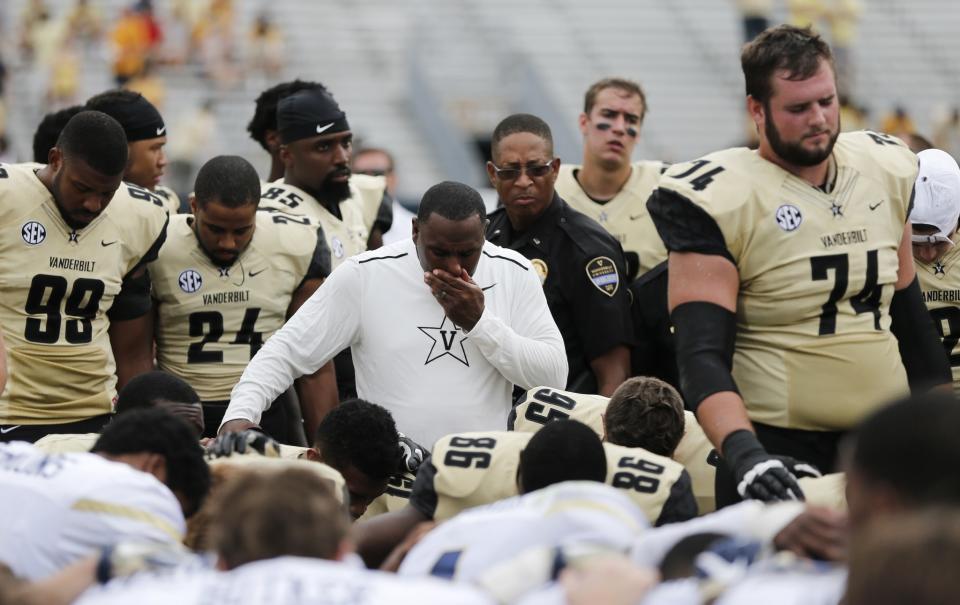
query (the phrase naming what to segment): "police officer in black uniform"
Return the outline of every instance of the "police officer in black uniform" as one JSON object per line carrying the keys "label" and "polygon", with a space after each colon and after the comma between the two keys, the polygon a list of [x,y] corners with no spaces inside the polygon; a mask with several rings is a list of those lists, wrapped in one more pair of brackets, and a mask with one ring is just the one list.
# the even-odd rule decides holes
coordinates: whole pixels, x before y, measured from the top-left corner
{"label": "police officer in black uniform", "polygon": [[495,244],[518,251],[531,260],[543,283],[548,305],[564,339],[569,365],[568,390],[609,396],[629,376],[632,330],[623,251],[619,243],[596,222],[570,207],[553,191],[561,160],[554,157],[552,135],[548,125],[541,119],[529,114],[515,114],[504,119],[494,130],[491,145],[492,162],[487,162],[487,172],[503,206],[489,216],[487,239]]}
{"label": "police officer in black uniform", "polygon": [[679,390],[680,387],[673,330],[670,320],[667,302],[668,274],[667,261],[664,261],[642,275],[629,286],[631,302],[631,314],[634,330],[634,345],[631,350],[631,376],[650,376],[658,378],[670,384]]}

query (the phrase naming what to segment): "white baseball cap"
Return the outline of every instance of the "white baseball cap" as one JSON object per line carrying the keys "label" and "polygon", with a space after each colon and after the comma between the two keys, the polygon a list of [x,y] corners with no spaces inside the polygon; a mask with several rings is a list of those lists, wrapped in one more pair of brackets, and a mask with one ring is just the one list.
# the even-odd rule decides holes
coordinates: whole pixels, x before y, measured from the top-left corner
{"label": "white baseball cap", "polygon": [[951,155],[939,149],[928,149],[918,153],[919,163],[919,172],[916,180],[914,202],[910,217],[911,223],[915,225],[928,225],[936,228],[938,232],[928,235],[913,235],[911,240],[915,243],[934,244],[939,242],[954,243],[949,236],[957,229],[960,218],[960,167]]}

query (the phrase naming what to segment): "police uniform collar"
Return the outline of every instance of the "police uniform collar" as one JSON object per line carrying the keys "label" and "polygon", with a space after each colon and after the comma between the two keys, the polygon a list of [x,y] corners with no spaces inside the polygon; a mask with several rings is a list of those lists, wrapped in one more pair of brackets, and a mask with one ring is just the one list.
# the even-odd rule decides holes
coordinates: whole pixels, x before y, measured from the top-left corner
{"label": "police uniform collar", "polygon": [[565,216],[568,206],[555,191],[553,198],[548,206],[540,216],[529,228],[522,232],[514,231],[508,218],[505,222],[504,229],[509,248],[518,249],[530,242],[537,248],[545,249],[545,242],[553,235],[555,226],[565,221]]}

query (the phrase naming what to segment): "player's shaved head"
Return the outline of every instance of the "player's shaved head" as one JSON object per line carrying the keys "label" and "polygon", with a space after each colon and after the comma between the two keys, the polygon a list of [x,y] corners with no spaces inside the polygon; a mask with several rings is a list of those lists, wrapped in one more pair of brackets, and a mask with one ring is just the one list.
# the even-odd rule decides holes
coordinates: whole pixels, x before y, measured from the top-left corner
{"label": "player's shaved head", "polygon": [[56,147],[60,149],[65,159],[80,159],[91,168],[105,176],[113,176],[122,175],[126,167],[128,156],[128,143],[123,128],[115,119],[99,111],[85,110],[79,112],[67,122],[57,141]]}
{"label": "player's shaved head", "polygon": [[518,473],[519,491],[525,494],[560,482],[577,480],[602,482],[606,479],[607,469],[606,457],[603,445],[595,432],[586,425],[574,420],[556,420],[548,423],[532,436],[526,447],[521,451]]}
{"label": "player's shaved head", "polygon": [[163,371],[152,371],[137,375],[125,384],[123,388],[118,392],[115,410],[118,415],[137,409],[146,409],[159,406],[164,407],[173,414],[181,417],[197,429],[199,438],[204,429],[202,408],[199,395],[188,383],[177,376]]}
{"label": "player's shaved head", "polygon": [[78,113],[84,110],[84,105],[77,105],[46,114],[39,124],[34,134],[33,141],[33,162],[44,164],[48,162],[49,152],[56,145],[60,135],[68,121]]}
{"label": "player's shaved head", "polygon": [[222,155],[211,159],[202,166],[195,180],[194,191],[197,204],[202,208],[212,200],[229,208],[235,208],[251,204],[258,205],[260,197],[260,184],[259,177],[254,167],[240,156]]}
{"label": "player's shaved head", "polygon": [[473,188],[462,183],[451,181],[444,181],[429,188],[423,195],[418,209],[417,218],[418,222],[426,222],[431,214],[435,213],[444,218],[453,221],[465,220],[475,215],[479,217],[481,222],[486,220],[486,208],[481,195]]}
{"label": "player's shaved head", "polygon": [[809,27],[804,28],[788,25],[780,25],[765,31],[743,47],[741,54],[741,64],[745,79],[746,94],[763,103],[767,103],[773,92],[773,77],[775,73],[782,70],[787,73],[786,80],[805,80],[817,73],[823,60],[833,65],[833,57],[829,45]]}
{"label": "player's shaved head", "polygon": [[663,381],[652,377],[633,377],[621,384],[611,396],[604,417],[606,441],[626,447],[640,447],[659,455],[670,457],[683,437],[684,431],[684,406],[682,398],[675,388]]}
{"label": "player's shaved head", "polygon": [[528,133],[537,136],[547,144],[548,155],[553,155],[553,139],[550,127],[544,120],[532,114],[518,113],[504,118],[494,129],[491,140],[491,151],[492,159],[497,163],[499,156],[499,143],[505,138],[513,134],[522,133]]}

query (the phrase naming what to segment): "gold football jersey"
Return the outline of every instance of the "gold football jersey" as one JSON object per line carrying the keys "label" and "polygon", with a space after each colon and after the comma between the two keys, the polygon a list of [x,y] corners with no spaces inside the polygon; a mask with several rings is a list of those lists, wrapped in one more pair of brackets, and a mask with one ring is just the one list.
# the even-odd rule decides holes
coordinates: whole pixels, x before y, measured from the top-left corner
{"label": "gold football jersey", "polygon": [[257,211],[255,232],[249,246],[229,268],[221,268],[204,253],[192,228],[193,215],[172,215],[166,246],[161,249],[158,259],[149,266],[157,310],[156,337],[158,366],[191,384],[204,402],[229,400],[231,391],[248,363],[266,340],[283,325],[292,295],[308,275],[318,241],[317,227],[292,221],[275,222],[276,215]]}
{"label": "gold football jersey", "polygon": [[180,199],[176,192],[168,187],[160,185],[155,188],[154,193],[163,199],[165,208],[170,215],[178,214],[180,210]]}
{"label": "gold football jersey", "polygon": [[[699,234],[709,228],[687,231],[676,239],[704,237],[710,248],[734,261],[740,279],[733,374],[751,420],[773,426],[809,430],[848,430],[877,407],[907,392],[906,375],[890,325],[889,308],[898,271],[898,252],[917,168],[917,157],[896,138],[870,132],[841,133],[833,150],[832,186],[826,193],[745,148],[728,149],[670,168],[661,178],[658,199],[666,207],[684,203],[670,194],[688,200],[708,214],[720,229],[717,238]],[[666,225],[665,240],[670,243],[670,225]]]}
{"label": "gold football jersey", "polygon": [[672,457],[673,460],[683,465],[690,475],[693,491],[698,507],[699,514],[703,515],[714,511],[716,507],[715,494],[715,481],[716,467],[709,461],[714,448],[698,422],[693,412],[685,411],[684,434]]}
{"label": "gold football jersey", "polygon": [[[684,470],[682,465],[669,458],[654,454],[642,448],[630,448],[605,442],[603,443],[607,461],[607,484],[625,491],[630,498],[644,513],[652,525],[656,524],[668,503],[674,486],[681,477]],[[695,515],[696,511],[691,511],[691,516]]]}
{"label": "gold football jersey", "polygon": [[362,210],[363,221],[369,233],[375,223],[386,188],[386,177],[358,174],[353,174],[350,178],[351,199],[359,202]]}
{"label": "gold football jersey", "polygon": [[81,433],[77,434],[49,434],[36,441],[34,445],[46,454],[77,453],[89,452],[95,444],[100,436],[100,433]]}
{"label": "gold football jersey", "polygon": [[284,215],[292,215],[288,220],[295,221],[297,217],[306,217],[322,227],[331,253],[332,268],[335,268],[347,258],[365,251],[369,233],[363,210],[363,197],[358,187],[354,186],[351,178],[351,198],[340,203],[341,220],[335,216],[314,198],[302,190],[279,180],[264,186],[260,202],[260,209],[269,212],[280,212]]}
{"label": "gold football jersey", "polygon": [[508,421],[508,429],[520,432],[534,433],[551,420],[572,419],[591,427],[601,438],[605,437],[602,416],[610,399],[599,395],[578,393],[545,387],[535,387],[523,394],[511,412]]}
{"label": "gold football jersey", "polygon": [[208,464],[212,467],[221,465],[236,466],[257,471],[269,472],[274,471],[281,471],[293,468],[305,469],[314,473],[321,478],[331,482],[334,490],[334,494],[341,503],[347,502],[348,498],[346,494],[345,480],[337,470],[323,463],[309,460],[305,458],[268,457],[257,454],[235,454],[230,456],[209,460]]}
{"label": "gold football jersey", "polygon": [[[434,520],[443,521],[467,509],[518,495],[517,476],[520,453],[532,437],[532,433],[512,432],[477,432],[449,435],[437,441],[430,461],[436,470],[432,481],[437,503]],[[656,522],[671,494],[671,489],[683,473],[683,466],[673,461],[638,448],[630,448],[604,443],[608,466],[607,484],[625,490],[631,498],[644,512],[652,524]]]}
{"label": "gold football jersey", "polygon": [[658,161],[640,161],[633,164],[630,177],[616,196],[605,203],[596,202],[583,190],[575,175],[582,167],[572,164],[562,164],[555,186],[556,192],[572,207],[596,221],[620,242],[625,252],[633,252],[639,256],[639,266],[638,277],[666,259],[667,252],[646,208],[646,202],[657,186],[660,176],[666,165]]}
{"label": "gold football jersey", "polygon": [[[580,421],[593,429],[601,438],[605,437],[602,417],[610,400],[602,396],[576,393],[543,387],[536,387],[526,392],[512,411],[509,420],[509,430],[534,433],[549,421],[568,418]],[[707,462],[713,447],[691,411],[685,411],[684,435],[677,447],[672,458],[687,470],[691,478],[693,491],[700,515],[715,510],[715,467]]]}
{"label": "gold football jersey", "polygon": [[927,308],[942,339],[944,349],[949,358],[953,374],[954,391],[960,395],[960,328],[960,262],[960,246],[954,246],[939,259],[929,264],[914,259],[919,282]]}
{"label": "gold football jersey", "polygon": [[466,509],[518,495],[517,478],[520,453],[533,434],[497,431],[493,432],[471,432],[449,435],[437,440],[430,460],[436,469],[433,485],[437,498],[437,505],[433,520],[442,521],[448,519]]}
{"label": "gold football jersey", "polygon": [[124,278],[134,271],[145,257],[153,258],[165,232],[167,213],[144,200],[148,191],[123,183],[105,210],[87,226],[77,231],[66,224],[52,196],[30,166],[1,165],[0,174],[0,314],[7,350],[8,380],[0,399],[0,425],[67,424],[111,412],[116,392],[115,362],[108,334],[109,322],[107,314],[120,290]]}
{"label": "gold football jersey", "polygon": [[827,507],[844,513],[848,510],[846,498],[846,482],[845,473],[833,473],[819,477],[811,478],[807,477],[799,479],[798,482],[803,492],[807,504]]}

